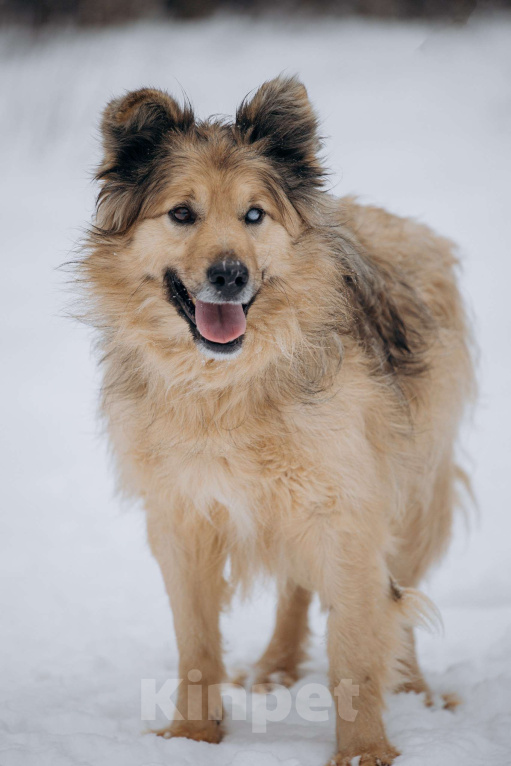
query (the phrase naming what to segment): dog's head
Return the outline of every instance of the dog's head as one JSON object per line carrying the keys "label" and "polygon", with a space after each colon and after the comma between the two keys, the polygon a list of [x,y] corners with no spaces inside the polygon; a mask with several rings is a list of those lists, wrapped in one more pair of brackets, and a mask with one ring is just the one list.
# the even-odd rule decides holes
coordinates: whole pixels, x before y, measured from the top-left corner
{"label": "dog's head", "polygon": [[97,177],[102,182],[87,278],[92,281],[104,317],[134,343],[144,343],[164,356],[186,352],[204,363],[204,355],[217,363],[237,357],[242,351],[246,361],[293,350],[301,323],[309,321],[318,301],[306,298],[320,270],[327,283],[329,267],[321,269],[317,254],[310,245],[305,256],[298,244],[317,213],[324,174],[318,156],[317,121],[303,85],[293,78],[280,78],[264,84],[253,97],[242,102],[232,123],[220,120],[196,121],[189,105],[181,106],[164,91],[141,89],[109,103],[103,116],[102,129],[105,156]]}

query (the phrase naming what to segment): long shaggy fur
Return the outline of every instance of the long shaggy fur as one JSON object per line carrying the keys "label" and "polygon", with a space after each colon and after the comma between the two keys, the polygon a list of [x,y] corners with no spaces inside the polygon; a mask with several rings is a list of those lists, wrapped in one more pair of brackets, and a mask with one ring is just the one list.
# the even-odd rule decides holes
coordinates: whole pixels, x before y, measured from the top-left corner
{"label": "long shaggy fur", "polygon": [[[270,81],[238,108],[235,121],[196,121],[189,105],[182,107],[162,91],[144,89],[115,100],[106,108],[102,125],[105,155],[97,176],[101,184],[96,224],[90,235],[78,278],[87,288],[89,317],[98,329],[104,379],[101,403],[117,458],[122,489],[144,499],[149,540],[162,571],[174,614],[183,679],[190,669],[200,669],[204,688],[224,679],[218,616],[235,584],[250,585],[259,570],[272,574],[279,581],[280,595],[275,634],[257,666],[260,683],[275,675],[296,681],[307,635],[307,606],[314,591],[329,611],[328,648],[332,689],[347,677],[360,686],[355,722],[337,718],[338,765],[362,754],[364,764],[391,763],[397,752],[386,740],[380,713],[386,689],[399,687],[427,691],[415,657],[412,627],[428,611],[414,588],[447,547],[456,495],[455,443],[460,419],[473,387],[465,317],[456,282],[457,263],[451,243],[418,224],[348,198],[337,200],[322,190],[324,171],[318,158],[317,120],[303,87],[295,78]],[[186,323],[170,300],[164,274],[176,272],[192,296],[200,287],[209,264],[228,253],[246,263],[257,292],[249,311],[241,353],[233,359],[203,358]],[[221,700],[215,700],[216,720],[189,720],[185,684],[178,705],[186,720],[171,724],[167,733],[215,742],[221,738]],[[168,211],[184,203],[197,209],[197,223],[183,228],[170,221]],[[267,212],[257,228],[244,224],[246,210],[255,205]],[[231,584],[223,580],[227,558],[230,562]]]}

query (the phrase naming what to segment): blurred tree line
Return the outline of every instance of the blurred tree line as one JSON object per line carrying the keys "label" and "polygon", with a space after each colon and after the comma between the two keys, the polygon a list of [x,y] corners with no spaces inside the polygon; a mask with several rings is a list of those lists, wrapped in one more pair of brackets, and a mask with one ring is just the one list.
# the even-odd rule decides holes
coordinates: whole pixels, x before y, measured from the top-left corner
{"label": "blurred tree line", "polygon": [[249,14],[254,16],[270,13],[288,16],[293,15],[311,16],[324,15],[359,15],[380,18],[421,19],[435,19],[463,23],[475,11],[488,11],[498,9],[511,8],[511,0],[281,0],[191,0],[0,0],[0,21],[38,26],[50,24],[73,24],[89,26],[115,24],[138,19],[156,19],[169,18],[190,19],[206,17],[218,11]]}

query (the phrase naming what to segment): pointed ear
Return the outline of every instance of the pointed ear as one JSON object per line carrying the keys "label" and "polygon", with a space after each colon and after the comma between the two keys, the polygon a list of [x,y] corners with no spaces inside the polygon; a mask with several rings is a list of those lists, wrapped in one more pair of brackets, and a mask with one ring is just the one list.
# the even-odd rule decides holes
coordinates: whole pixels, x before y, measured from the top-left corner
{"label": "pointed ear", "polygon": [[189,103],[182,107],[165,92],[154,89],[140,89],[110,102],[105,109],[101,125],[104,151],[104,160],[98,171],[96,178],[104,183],[98,198],[98,224],[100,228],[111,233],[118,233],[127,229],[134,221],[141,211],[155,164],[169,144],[169,140],[174,134],[187,132],[194,123],[194,116]]}
{"label": "pointed ear", "polygon": [[237,110],[236,119],[236,126],[242,141],[255,147],[265,156],[274,162],[286,183],[289,193],[314,189],[323,185],[324,171],[317,157],[321,144],[317,133],[318,121],[310,103],[305,87],[295,77],[287,78],[280,77],[263,84],[251,100],[245,99]]}
{"label": "pointed ear", "polygon": [[154,89],[143,89],[129,93],[124,97],[112,100],[105,109],[101,125],[105,158],[104,164],[115,170],[122,175],[129,177],[154,157],[165,137],[172,132],[186,131],[193,124],[193,113],[188,103],[183,107],[179,106],[176,101],[165,92]]}

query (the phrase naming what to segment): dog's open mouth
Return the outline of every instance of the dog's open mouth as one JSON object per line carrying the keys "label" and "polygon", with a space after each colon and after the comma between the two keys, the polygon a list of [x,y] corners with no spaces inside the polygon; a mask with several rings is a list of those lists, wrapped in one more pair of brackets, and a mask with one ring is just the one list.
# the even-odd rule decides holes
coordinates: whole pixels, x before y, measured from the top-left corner
{"label": "dog's open mouth", "polygon": [[165,274],[165,283],[168,296],[180,315],[187,321],[193,336],[202,346],[215,354],[225,355],[232,354],[241,348],[246,328],[246,316],[255,296],[246,304],[230,302],[216,303],[208,303],[192,297],[183,283],[173,271],[167,270]]}

